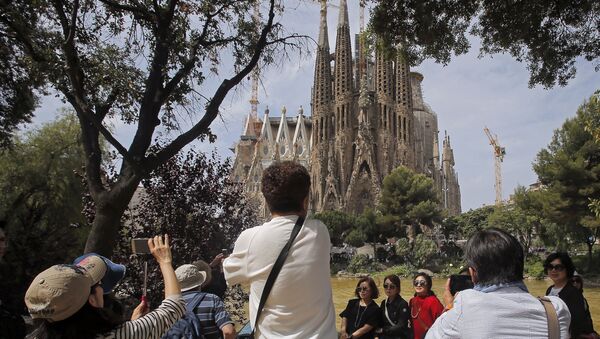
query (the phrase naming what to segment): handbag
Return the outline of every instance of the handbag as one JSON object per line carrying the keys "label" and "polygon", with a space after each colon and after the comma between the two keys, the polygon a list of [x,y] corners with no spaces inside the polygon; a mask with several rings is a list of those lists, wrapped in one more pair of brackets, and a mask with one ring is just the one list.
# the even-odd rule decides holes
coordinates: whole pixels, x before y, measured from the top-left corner
{"label": "handbag", "polygon": [[295,224],[289,239],[288,241],[282,249],[271,270],[265,284],[257,311],[255,322],[253,327],[250,326],[250,321],[247,322],[240,331],[237,336],[238,339],[254,339],[254,332],[258,325],[260,316],[269,295],[276,279],[285,261],[291,247],[295,239],[302,227],[305,219],[303,216],[299,216]]}

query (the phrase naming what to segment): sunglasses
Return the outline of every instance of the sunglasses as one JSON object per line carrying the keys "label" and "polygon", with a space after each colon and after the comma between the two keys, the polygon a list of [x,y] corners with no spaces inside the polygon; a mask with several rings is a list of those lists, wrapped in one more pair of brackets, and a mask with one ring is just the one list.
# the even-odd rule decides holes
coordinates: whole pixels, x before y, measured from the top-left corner
{"label": "sunglasses", "polygon": [[383,285],[384,289],[396,289],[397,287],[396,285],[392,284],[385,284]]}
{"label": "sunglasses", "polygon": [[356,290],[356,292],[365,292],[371,290],[367,287],[357,287]]}
{"label": "sunglasses", "polygon": [[427,281],[423,280],[415,280],[413,283],[414,286],[417,287],[422,287],[427,286]]}
{"label": "sunglasses", "polygon": [[545,269],[548,271],[556,270],[557,271],[563,271],[565,270],[565,266],[561,264],[551,265],[553,264],[549,264],[545,266]]}

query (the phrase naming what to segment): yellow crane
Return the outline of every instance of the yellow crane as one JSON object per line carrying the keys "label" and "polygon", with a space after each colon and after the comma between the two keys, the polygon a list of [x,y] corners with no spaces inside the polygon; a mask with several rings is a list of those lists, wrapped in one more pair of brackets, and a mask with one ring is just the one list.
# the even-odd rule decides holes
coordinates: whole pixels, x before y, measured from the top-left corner
{"label": "yellow crane", "polygon": [[501,147],[496,134],[492,134],[488,128],[484,126],[484,131],[489,140],[491,146],[492,145],[495,163],[495,192],[496,196],[495,201],[496,205],[500,205],[502,202],[502,180],[501,165],[506,154],[505,147]]}

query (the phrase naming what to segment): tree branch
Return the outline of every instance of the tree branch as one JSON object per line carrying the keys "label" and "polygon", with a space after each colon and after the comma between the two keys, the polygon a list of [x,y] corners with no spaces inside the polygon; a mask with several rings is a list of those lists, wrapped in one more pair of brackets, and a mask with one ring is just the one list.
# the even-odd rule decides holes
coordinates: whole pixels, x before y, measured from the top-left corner
{"label": "tree branch", "polygon": [[179,151],[186,145],[198,137],[202,134],[207,132],[210,125],[218,115],[220,106],[225,97],[231,89],[241,82],[252,70],[257,64],[264,49],[267,45],[267,37],[273,27],[275,0],[270,0],[269,14],[267,24],[263,28],[252,57],[248,64],[237,74],[232,79],[224,79],[211,100],[208,104],[204,115],[199,122],[186,132],[179,136],[155,155],[147,159],[149,168],[155,168],[165,162]]}
{"label": "tree branch", "polygon": [[129,12],[136,18],[144,20],[151,23],[155,23],[156,21],[155,15],[151,12],[143,8],[136,6],[126,5],[110,0],[100,0],[100,2],[109,7],[115,10]]}

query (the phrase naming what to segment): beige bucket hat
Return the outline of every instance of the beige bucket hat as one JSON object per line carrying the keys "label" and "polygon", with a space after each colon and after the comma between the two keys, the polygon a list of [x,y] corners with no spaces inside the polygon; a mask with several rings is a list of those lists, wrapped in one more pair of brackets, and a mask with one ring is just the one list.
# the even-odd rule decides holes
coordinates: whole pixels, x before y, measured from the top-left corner
{"label": "beige bucket hat", "polygon": [[207,275],[205,271],[201,271],[197,266],[190,264],[185,264],[178,267],[175,271],[178,282],[179,280],[180,287],[182,292],[188,291],[201,286],[206,279]]}
{"label": "beige bucket hat", "polygon": [[37,275],[29,287],[25,295],[25,302],[31,316],[35,319],[46,319],[50,321],[60,321],[68,318],[81,309],[86,303],[91,292],[91,287],[97,284],[105,275],[107,267],[103,260],[100,257],[92,256],[80,265],[56,265],[49,268]]}

